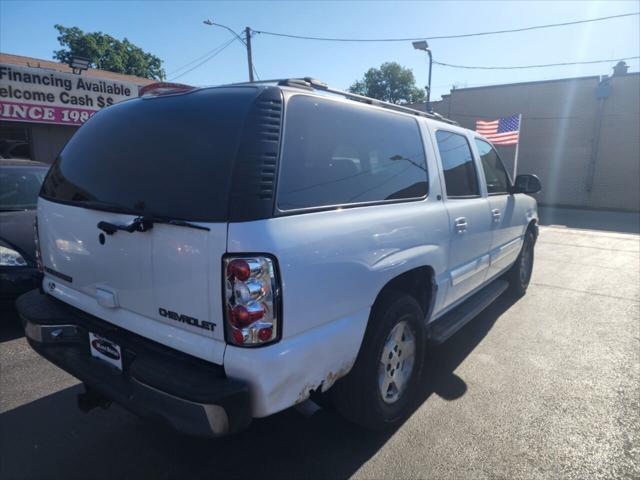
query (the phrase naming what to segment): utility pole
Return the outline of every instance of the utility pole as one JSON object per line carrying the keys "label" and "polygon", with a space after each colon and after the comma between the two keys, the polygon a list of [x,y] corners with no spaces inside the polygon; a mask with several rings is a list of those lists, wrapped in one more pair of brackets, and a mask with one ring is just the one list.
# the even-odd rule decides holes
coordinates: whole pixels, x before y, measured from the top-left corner
{"label": "utility pole", "polygon": [[432,65],[432,53],[430,49],[427,49],[429,60],[428,86],[427,90],[426,109],[427,112],[431,112],[431,104],[430,100],[431,92],[431,87]]}
{"label": "utility pole", "polygon": [[250,83],[254,81],[253,65],[252,60],[251,37],[251,31],[250,27],[245,27],[245,43],[247,51],[247,57],[249,73],[249,77]]}

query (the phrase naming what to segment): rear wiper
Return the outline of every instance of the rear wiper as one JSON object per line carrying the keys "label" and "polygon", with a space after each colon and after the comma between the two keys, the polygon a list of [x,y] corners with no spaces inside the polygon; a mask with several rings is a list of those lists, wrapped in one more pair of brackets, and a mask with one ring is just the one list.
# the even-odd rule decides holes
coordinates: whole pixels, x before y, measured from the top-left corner
{"label": "rear wiper", "polygon": [[112,235],[118,231],[125,231],[130,233],[137,232],[145,232],[152,229],[155,223],[186,227],[208,231],[210,231],[210,228],[179,219],[170,219],[162,217],[157,217],[148,215],[136,217],[129,225],[119,225],[104,221],[98,222],[97,227],[108,235]]}
{"label": "rear wiper", "polygon": [[179,219],[167,219],[159,217],[149,217],[145,216],[144,219],[150,219],[154,223],[168,224],[170,225],[186,227],[201,230],[210,231],[210,228],[205,226],[200,225],[187,221]]}

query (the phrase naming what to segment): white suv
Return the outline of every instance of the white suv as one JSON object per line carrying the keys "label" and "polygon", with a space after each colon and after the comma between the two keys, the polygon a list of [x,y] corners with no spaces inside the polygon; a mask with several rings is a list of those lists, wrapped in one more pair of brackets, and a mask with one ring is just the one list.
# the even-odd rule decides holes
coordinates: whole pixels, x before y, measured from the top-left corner
{"label": "white suv", "polygon": [[440,117],[334,90],[313,79],[192,89],[153,88],[140,98],[118,104],[96,114],[70,140],[49,172],[39,198],[36,230],[43,273],[42,288],[21,296],[17,303],[30,345],[43,356],[81,380],[87,386],[78,403],[85,410],[114,401],[143,416],[161,419],[183,432],[210,437],[240,430],[255,417],[265,417],[325,392],[348,419],[373,429],[396,425],[409,413],[428,346],[443,342],[508,288],[523,295],[530,279],[537,228],[536,200],[526,195],[541,189],[537,177],[523,174],[512,181],[491,144],[477,134]]}

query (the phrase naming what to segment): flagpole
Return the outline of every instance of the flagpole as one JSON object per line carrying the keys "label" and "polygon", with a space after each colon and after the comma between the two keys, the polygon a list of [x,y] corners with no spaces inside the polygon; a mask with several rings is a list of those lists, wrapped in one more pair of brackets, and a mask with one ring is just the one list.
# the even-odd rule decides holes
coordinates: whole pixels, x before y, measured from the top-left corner
{"label": "flagpole", "polygon": [[522,119],[522,114],[519,114],[518,127],[518,140],[516,144],[515,154],[514,159],[513,176],[514,182],[517,175],[518,158],[519,150],[519,141],[521,133]]}

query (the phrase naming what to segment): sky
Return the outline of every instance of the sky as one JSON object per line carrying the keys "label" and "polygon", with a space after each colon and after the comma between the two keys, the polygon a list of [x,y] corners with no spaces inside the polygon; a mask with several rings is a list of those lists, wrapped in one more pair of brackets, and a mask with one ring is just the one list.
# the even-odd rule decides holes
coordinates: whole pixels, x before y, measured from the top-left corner
{"label": "sky", "polygon": [[[226,29],[202,24],[208,18],[239,32],[249,25],[252,29],[300,35],[353,38],[379,38],[420,37],[506,29],[592,18],[640,11],[640,1],[514,1],[336,2],[273,2],[83,1],[22,1],[0,0],[0,52],[50,59],[59,46],[54,25],[76,26],[85,31],[102,31],[120,39],[125,38],[163,60],[169,80],[188,70],[180,68],[233,38]],[[433,40],[429,42],[435,60],[459,65],[510,66],[621,58],[640,55],[640,17],[635,16],[593,23],[519,33],[470,38]],[[413,70],[418,86],[426,85],[428,72],[425,52],[414,50],[410,42],[372,43],[337,43],[298,40],[255,34],[252,39],[255,68],[261,79],[311,76],[328,83],[335,88],[345,89],[369,69],[393,60]],[[432,80],[432,100],[448,92],[452,86],[465,87],[581,76],[610,74],[612,64],[603,64],[500,71],[463,70],[434,65]],[[242,44],[235,41],[211,60],[175,80],[194,85],[213,85],[248,80],[246,53]],[[631,71],[639,71],[638,59],[628,61]]]}

